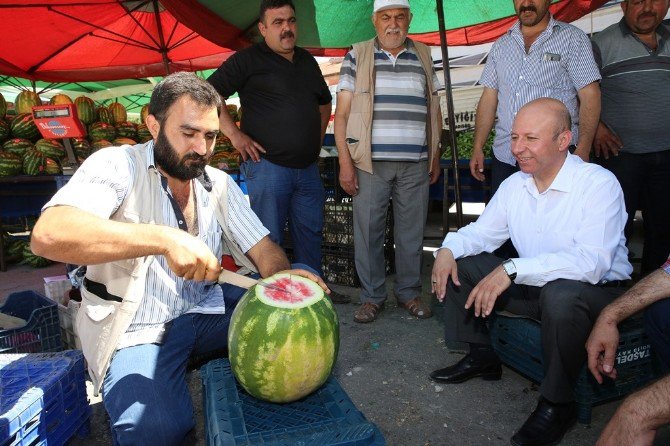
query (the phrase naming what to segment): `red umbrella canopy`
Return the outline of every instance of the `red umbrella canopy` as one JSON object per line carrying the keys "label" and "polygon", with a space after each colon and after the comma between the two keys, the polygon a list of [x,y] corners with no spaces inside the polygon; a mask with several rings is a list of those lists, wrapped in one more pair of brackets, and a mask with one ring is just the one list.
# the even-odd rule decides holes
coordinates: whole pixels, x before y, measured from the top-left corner
{"label": "red umbrella canopy", "polygon": [[214,44],[180,22],[156,0],[49,0],[0,0],[0,21],[3,25],[3,37],[0,41],[0,74],[57,82],[89,81],[160,76],[176,71],[193,71],[217,67],[232,53],[231,49]]}

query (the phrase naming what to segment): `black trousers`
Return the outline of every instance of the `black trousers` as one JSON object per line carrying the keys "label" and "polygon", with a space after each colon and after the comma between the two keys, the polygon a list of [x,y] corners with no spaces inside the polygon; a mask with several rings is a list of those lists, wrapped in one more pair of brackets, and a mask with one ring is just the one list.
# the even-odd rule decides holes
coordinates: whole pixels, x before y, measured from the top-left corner
{"label": "black trousers", "polygon": [[[601,310],[625,290],[621,288],[606,288],[572,280],[560,279],[539,287],[512,284],[498,299],[495,306],[496,311],[504,310],[515,314],[527,316],[541,321],[541,330],[544,372],[545,376],[540,389],[541,396],[557,403],[574,401],[574,389],[580,370],[586,359],[585,344],[593,324]],[[456,287],[450,282],[445,301],[445,340],[450,341],[489,344],[488,318],[476,318],[472,309],[464,310],[464,305],[471,291],[480,280],[502,263],[502,259],[491,254],[485,253],[458,260],[458,271],[461,287]]]}
{"label": "black trousers", "polygon": [[660,267],[666,260],[670,251],[670,206],[667,202],[667,193],[670,188],[670,150],[642,154],[633,154],[622,152],[617,156],[610,156],[608,160],[603,157],[596,158],[596,162],[614,173],[621,185],[624,195],[625,205],[628,216],[625,232],[627,240],[631,238],[633,231],[633,219],[637,210],[642,210],[644,237],[644,246],[642,256],[641,273],[646,274]]}

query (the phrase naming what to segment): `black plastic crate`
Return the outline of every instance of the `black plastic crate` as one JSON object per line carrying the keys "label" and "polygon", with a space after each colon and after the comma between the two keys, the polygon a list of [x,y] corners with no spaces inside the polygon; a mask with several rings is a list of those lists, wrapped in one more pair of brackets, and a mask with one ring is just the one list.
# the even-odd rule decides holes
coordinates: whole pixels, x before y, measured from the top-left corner
{"label": "black plastic crate", "polygon": [[[583,424],[590,424],[592,406],[606,402],[626,395],[632,391],[643,386],[653,379],[661,375],[660,366],[655,358],[641,320],[637,318],[630,318],[619,325],[620,338],[617,353],[617,380],[612,380],[606,377],[602,385],[598,384],[585,365],[581,371],[575,390],[575,400],[577,404],[577,414],[579,422]],[[541,382],[544,377],[541,342],[541,327],[539,322],[528,318],[496,315],[491,325],[491,338],[492,344],[501,360],[507,365],[536,382]]]}
{"label": "black plastic crate", "polygon": [[261,401],[249,395],[236,382],[227,359],[220,359],[209,362],[200,369],[203,386],[203,401],[205,421],[206,441],[209,446],[227,445],[236,446],[246,445],[305,446],[381,446],[385,444],[383,436],[377,427],[368,421],[362,413],[357,409],[336,380],[331,376],[322,387],[307,397],[292,403],[278,404]]}
{"label": "black plastic crate", "polygon": [[54,352],[62,350],[60,327],[57,303],[34,291],[24,291],[10,294],[5,303],[0,309],[1,313],[20,318],[26,320],[26,325],[15,329],[0,330],[0,353],[25,353]]}
{"label": "black plastic crate", "polygon": [[351,195],[350,195],[342,189],[339,183],[339,161],[338,157],[323,157],[319,159],[318,164],[321,178],[325,191],[326,201],[331,202],[351,201]]}
{"label": "black plastic crate", "polygon": [[[360,281],[356,270],[354,252],[353,247],[345,248],[337,246],[324,246],[322,249],[322,268],[324,281],[335,284],[356,287],[360,287]],[[385,245],[384,253],[385,261],[385,271],[387,276],[395,273],[395,260],[393,248]]]}

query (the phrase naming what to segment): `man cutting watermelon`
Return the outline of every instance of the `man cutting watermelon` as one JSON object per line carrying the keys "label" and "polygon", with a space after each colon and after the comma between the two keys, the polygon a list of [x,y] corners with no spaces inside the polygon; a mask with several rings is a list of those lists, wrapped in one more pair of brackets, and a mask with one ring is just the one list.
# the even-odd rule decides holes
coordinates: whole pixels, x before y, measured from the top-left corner
{"label": "man cutting watermelon", "polygon": [[[194,356],[206,356],[225,349],[232,307],[245,290],[229,283],[218,286],[217,281],[222,270],[219,260],[226,253],[233,257],[240,273],[258,273],[262,278],[291,267],[282,249],[268,238],[269,233],[249,207],[240,189],[228,175],[207,165],[219,130],[220,95],[205,81],[190,73],[176,73],[165,78],[153,91],[146,123],[154,139],[144,144],[99,150],[82,164],[70,181],[46,204],[32,234],[31,247],[36,254],[62,262],[88,265],[82,289],[82,304],[76,323],[96,395],[102,387],[103,401],[110,418],[115,444],[183,444],[194,427],[193,409],[185,378],[187,365]],[[321,278],[304,268],[290,271],[313,280],[328,292]]]}

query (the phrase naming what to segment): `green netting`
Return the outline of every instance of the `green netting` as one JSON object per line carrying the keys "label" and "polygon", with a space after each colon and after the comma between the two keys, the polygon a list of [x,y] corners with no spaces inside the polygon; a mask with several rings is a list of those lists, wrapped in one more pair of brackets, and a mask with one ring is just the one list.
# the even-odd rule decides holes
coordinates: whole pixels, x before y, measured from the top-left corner
{"label": "green netting", "polygon": [[[298,45],[310,47],[341,48],[374,36],[374,29],[370,20],[372,10],[373,0],[294,0],[299,27]],[[447,30],[493,21],[514,15],[513,0],[444,0],[445,24]],[[255,35],[260,0],[198,0],[198,2],[222,18],[250,35]],[[410,0],[413,18],[409,32],[414,34],[438,31],[436,0]]]}

